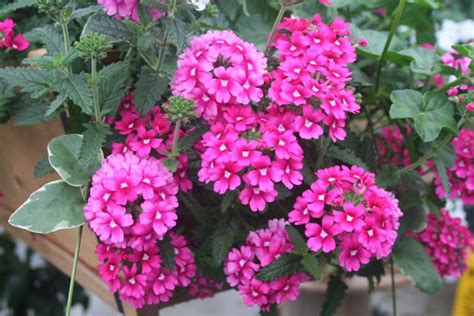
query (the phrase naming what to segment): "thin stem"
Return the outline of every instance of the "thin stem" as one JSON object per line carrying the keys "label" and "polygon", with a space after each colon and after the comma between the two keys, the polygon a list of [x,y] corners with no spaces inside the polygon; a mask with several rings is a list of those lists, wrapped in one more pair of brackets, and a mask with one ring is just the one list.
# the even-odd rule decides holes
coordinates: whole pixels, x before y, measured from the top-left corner
{"label": "thin stem", "polygon": [[391,258],[390,256],[390,261],[391,279],[391,286],[392,298],[392,302],[393,316],[396,316],[397,314],[396,292],[395,281],[394,265],[392,256]]}
{"label": "thin stem", "polygon": [[178,145],[179,134],[181,126],[181,120],[177,120],[175,127],[173,136],[172,153],[172,157],[174,157],[178,156],[178,149],[177,145]]}
{"label": "thin stem", "polygon": [[70,44],[69,34],[67,24],[67,22],[62,22],[61,25],[63,36],[64,46],[64,50],[66,54],[69,52],[69,48]]}
{"label": "thin stem", "polygon": [[401,17],[407,0],[400,0],[395,12],[394,18],[392,24],[390,28],[389,34],[387,39],[381,56],[377,66],[375,84],[375,95],[377,95],[379,91],[380,87],[380,82],[381,72],[384,65],[387,53],[397,28],[400,22]]}
{"label": "thin stem", "polygon": [[66,309],[66,316],[70,316],[74,289],[76,274],[80,250],[82,236],[83,226],[80,226],[78,232],[76,244],[72,269],[69,287],[67,302]]}
{"label": "thin stem", "polygon": [[92,55],[91,58],[91,86],[93,98],[95,115],[97,123],[102,121],[100,110],[100,107],[98,93],[98,89],[97,82],[98,84],[97,71],[97,63],[96,56]]}
{"label": "thin stem", "polygon": [[318,158],[316,162],[316,167],[315,165],[316,170],[320,169],[321,166],[323,162],[324,156],[331,142],[329,137],[325,138],[323,137],[322,139],[321,137],[320,150],[318,154]]}
{"label": "thin stem", "polygon": [[157,65],[155,71],[158,72],[160,71],[163,65],[166,53],[166,47],[168,46],[167,41],[168,43],[169,34],[168,30],[165,30],[163,35],[162,42],[162,46],[160,47],[159,54],[158,64]]}
{"label": "thin stem", "polygon": [[282,19],[287,8],[288,7],[284,4],[281,4],[281,5],[280,9],[276,18],[269,37],[267,42],[266,47],[265,53],[268,53],[269,48],[271,44],[273,41],[276,31],[277,26],[279,25]]}

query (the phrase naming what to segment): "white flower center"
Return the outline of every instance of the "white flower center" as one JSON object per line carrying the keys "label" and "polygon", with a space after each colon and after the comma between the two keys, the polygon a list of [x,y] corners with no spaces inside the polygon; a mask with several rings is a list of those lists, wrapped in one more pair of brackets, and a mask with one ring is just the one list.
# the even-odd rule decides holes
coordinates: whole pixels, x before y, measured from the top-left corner
{"label": "white flower center", "polygon": [[149,139],[144,139],[143,142],[145,145],[149,144],[151,140]]}
{"label": "white flower center", "polygon": [[320,234],[321,237],[324,238],[328,236],[328,234],[324,231],[326,230],[322,230]]}
{"label": "white flower center", "polygon": [[221,84],[223,87],[227,87],[228,83],[228,80],[221,80]]}
{"label": "white flower center", "polygon": [[301,95],[298,90],[296,90],[293,92],[293,96],[297,98],[301,96]]}
{"label": "white flower center", "polygon": [[224,144],[222,144],[219,148],[219,149],[221,152],[227,149],[226,145]]}
{"label": "white flower center", "polygon": [[131,278],[127,280],[129,281],[129,283],[133,285],[137,283],[136,282],[135,278]]}
{"label": "white flower center", "polygon": [[290,47],[290,51],[294,52],[297,48],[295,45],[293,45]]}
{"label": "white flower center", "polygon": [[367,231],[367,233],[371,238],[374,234],[374,231],[371,229]]}
{"label": "white flower center", "polygon": [[260,173],[262,176],[266,176],[267,174],[267,169],[266,168],[264,169],[260,169]]}
{"label": "white flower center", "polygon": [[284,142],[281,138],[278,142],[278,145],[281,146],[285,146],[286,145],[285,140]]}
{"label": "white flower center", "polygon": [[143,181],[144,183],[149,184],[151,183],[151,180],[148,178],[144,178]]}
{"label": "white flower center", "polygon": [[346,219],[348,222],[352,222],[353,218],[352,216],[348,215],[347,215]]}
{"label": "white flower center", "polygon": [[325,194],[322,194],[318,196],[318,200],[320,201],[324,201],[325,199]]}
{"label": "white flower center", "polygon": [[109,267],[109,271],[114,271],[115,269],[115,265],[111,264]]}
{"label": "white flower center", "polygon": [[159,220],[163,217],[162,216],[161,212],[156,212],[155,219]]}
{"label": "white flower center", "polygon": [[304,126],[308,128],[311,127],[313,124],[314,123],[306,119],[305,122]]}
{"label": "white flower center", "polygon": [[224,170],[224,176],[226,179],[230,178],[231,174],[230,172],[226,170],[225,172]]}
{"label": "white flower center", "polygon": [[113,219],[110,223],[110,227],[113,228],[117,227],[118,226],[114,220]]}
{"label": "white flower center", "polygon": [[243,157],[246,158],[249,156],[250,152],[248,151],[243,151],[242,154]]}
{"label": "white flower center", "polygon": [[120,188],[123,189],[128,187],[128,184],[126,182],[122,182],[124,183],[121,183]]}
{"label": "white flower center", "polygon": [[355,250],[351,250],[350,253],[351,256],[355,256],[357,254],[358,250],[354,249]]}

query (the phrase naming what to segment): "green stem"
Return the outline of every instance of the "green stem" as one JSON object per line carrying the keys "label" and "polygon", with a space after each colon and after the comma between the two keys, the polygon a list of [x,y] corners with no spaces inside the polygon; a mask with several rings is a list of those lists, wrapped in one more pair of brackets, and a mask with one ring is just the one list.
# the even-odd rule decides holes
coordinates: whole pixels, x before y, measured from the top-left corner
{"label": "green stem", "polygon": [[166,53],[166,49],[168,45],[167,42],[168,42],[169,34],[168,30],[165,30],[163,36],[162,40],[162,44],[161,48],[160,46],[158,63],[155,70],[158,73],[161,69],[163,65]]}
{"label": "green stem", "polygon": [[97,83],[98,85],[97,70],[97,63],[96,56],[92,55],[91,58],[91,86],[93,98],[95,115],[97,123],[102,121],[99,101],[98,92],[98,88]]}
{"label": "green stem", "polygon": [[80,226],[78,232],[76,244],[72,269],[69,287],[67,302],[66,307],[66,316],[70,316],[71,312],[72,302],[74,289],[77,266],[79,258],[80,249],[82,236],[83,226]]}
{"label": "green stem", "polygon": [[277,26],[279,25],[282,19],[287,8],[288,7],[284,4],[281,4],[281,6],[277,16],[274,23],[267,42],[266,47],[265,53],[268,53],[269,48],[271,44],[273,41],[276,31]]}
{"label": "green stem", "polygon": [[181,120],[177,120],[174,131],[173,136],[172,153],[172,157],[177,157],[179,153],[178,154],[178,149],[177,145],[178,145],[179,134],[181,126]]}
{"label": "green stem", "polygon": [[396,316],[397,314],[396,292],[395,281],[394,265],[392,256],[391,258],[390,256],[390,261],[391,279],[391,286],[392,298],[392,302],[393,316]]}
{"label": "green stem", "polygon": [[375,95],[377,95],[379,91],[380,87],[380,82],[381,72],[385,62],[386,56],[393,38],[400,21],[406,2],[406,0],[400,0],[400,1],[396,9],[392,24],[391,25],[388,37],[384,46],[383,51],[377,66],[375,84]]}
{"label": "green stem", "polygon": [[64,50],[66,54],[70,51],[69,50],[70,42],[68,29],[67,22],[62,22],[61,25],[63,36],[64,46]]}

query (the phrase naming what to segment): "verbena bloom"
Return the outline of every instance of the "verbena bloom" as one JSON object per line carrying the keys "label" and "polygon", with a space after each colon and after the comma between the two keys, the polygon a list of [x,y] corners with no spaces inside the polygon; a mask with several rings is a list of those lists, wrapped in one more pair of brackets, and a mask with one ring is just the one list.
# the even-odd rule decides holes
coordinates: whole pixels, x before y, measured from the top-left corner
{"label": "verbena bloom", "polygon": [[112,292],[119,292],[121,300],[129,303],[136,308],[140,308],[146,305],[157,304],[161,302],[167,302],[172,296],[175,289],[179,287],[185,287],[189,286],[196,272],[195,260],[191,251],[188,247],[185,238],[172,232],[168,236],[175,255],[175,267],[171,270],[163,266],[163,259],[157,246],[153,246],[145,250],[139,250],[129,247],[118,247],[115,245],[98,244],[96,251],[100,261],[98,268],[99,275],[108,285]]}
{"label": "verbena bloom", "polygon": [[[378,137],[376,139],[376,144],[378,152],[379,159],[385,163],[389,163],[394,164],[398,166],[407,166],[411,164],[411,161],[408,149],[406,145],[405,139],[401,131],[398,127],[386,126],[380,130]],[[405,125],[403,128],[405,129],[405,133],[409,136],[411,135],[411,129],[409,125]]]}
{"label": "verbena bloom", "polygon": [[[466,129],[461,129],[459,136],[455,137],[452,142],[455,153],[455,162],[447,171],[448,178],[451,186],[451,195],[448,197],[454,199],[458,198],[462,199],[465,204],[474,204],[474,131]],[[434,181],[436,188],[436,192],[440,198],[446,198],[446,194],[443,187],[440,176],[437,172]]]}
{"label": "verbena bloom", "polygon": [[[106,14],[120,20],[125,19],[129,19],[136,22],[140,20],[139,13],[139,0],[98,0],[98,4],[102,6]],[[148,9],[150,13],[153,20],[158,19],[165,14],[158,9],[150,6],[149,5]],[[165,1],[163,0],[156,0],[157,2],[162,3]]]}
{"label": "verbena bloom", "polygon": [[9,49],[19,51],[24,51],[29,47],[29,43],[26,39],[22,34],[15,34],[14,29],[16,23],[12,19],[8,18],[7,19],[0,21],[0,49]]}
{"label": "verbena bloom", "polygon": [[459,277],[467,268],[466,264],[467,256],[469,250],[474,250],[473,236],[466,226],[462,224],[461,219],[457,218],[451,216],[448,211],[441,209],[441,214],[439,218],[430,212],[428,215],[426,228],[422,231],[413,235],[416,239],[422,243],[425,249],[430,256],[435,267],[441,276],[446,276]]}
{"label": "verbena bloom", "polygon": [[264,83],[264,77],[266,73],[267,61],[262,52],[258,51],[254,45],[246,42],[235,35],[232,31],[209,31],[205,34],[194,38],[178,59],[178,68],[171,84],[173,93],[195,101],[197,114],[209,122],[213,122],[228,106],[242,105],[247,106],[251,102],[259,102],[263,97],[262,87]]}
{"label": "verbena bloom", "polygon": [[301,283],[310,279],[306,274],[299,272],[269,281],[262,281],[256,278],[256,275],[261,268],[269,265],[282,255],[292,251],[293,246],[285,229],[286,222],[281,219],[273,219],[268,222],[268,228],[260,229],[250,232],[244,244],[237,248],[231,249],[224,264],[224,272],[230,285],[238,290],[243,300],[247,305],[252,306],[257,305],[264,311],[268,311],[272,304],[279,304],[289,300],[295,300],[299,294],[299,287]]}
{"label": "verbena bloom", "polygon": [[359,167],[335,166],[318,170],[316,174],[317,180],[305,191],[297,199],[293,209],[289,214],[289,221],[296,225],[304,225],[308,248],[315,252],[321,251],[325,253],[332,254],[338,251],[339,265],[349,271],[357,271],[373,258],[381,259],[389,255],[395,242],[397,236],[396,232],[400,224],[399,219],[402,214],[398,206],[398,200],[390,193],[380,188],[375,185],[375,175]]}

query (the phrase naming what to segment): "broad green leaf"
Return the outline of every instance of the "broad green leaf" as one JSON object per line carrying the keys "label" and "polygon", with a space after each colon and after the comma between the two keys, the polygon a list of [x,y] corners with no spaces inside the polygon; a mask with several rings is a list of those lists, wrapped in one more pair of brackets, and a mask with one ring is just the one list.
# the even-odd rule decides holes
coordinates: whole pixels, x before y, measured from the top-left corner
{"label": "broad green leaf", "polygon": [[77,227],[84,224],[83,209],[85,203],[79,188],[72,187],[63,181],[59,180],[47,184],[30,195],[26,202],[21,205],[9,218],[9,224],[13,226],[27,230],[31,232],[45,234],[59,230]]}
{"label": "broad green leaf", "polygon": [[301,256],[296,255],[292,254],[285,254],[280,257],[267,266],[261,268],[259,272],[257,273],[256,278],[263,281],[269,281],[293,274],[301,269]]}
{"label": "broad green leaf", "polygon": [[83,140],[83,136],[78,134],[69,134],[55,137],[48,145],[48,151],[49,161],[51,165],[64,181],[70,185],[76,187],[82,186],[88,183],[96,170],[100,167],[103,157],[103,155],[101,151],[97,153],[96,157],[92,159],[85,164],[79,159],[80,151]]}
{"label": "broad green leaf", "polygon": [[93,161],[102,155],[102,151],[101,149],[106,140],[106,137],[112,134],[111,130],[110,125],[104,123],[96,122],[91,122],[84,124],[85,130],[83,134],[83,138],[79,153],[79,158],[83,164],[87,164]]}
{"label": "broad green leaf", "polygon": [[469,58],[474,59],[474,45],[464,44],[466,45],[455,45],[451,47],[454,49],[460,54],[464,56]]}
{"label": "broad green leaf", "polygon": [[127,82],[129,78],[129,69],[128,71],[129,64],[124,62],[116,62],[118,63],[111,64],[103,68],[99,73],[99,82],[98,86],[99,98],[99,102],[101,109],[102,115],[110,114],[114,114],[119,105],[122,98],[127,92]]}
{"label": "broad green leaf", "polygon": [[89,6],[87,7],[74,10],[71,15],[71,19],[77,19],[90,15],[99,11],[102,10],[102,7],[98,5],[94,5],[96,6]]}
{"label": "broad green leaf", "polygon": [[215,266],[220,266],[227,256],[232,245],[234,241],[236,233],[235,229],[226,221],[222,220],[211,235],[210,240],[211,251],[213,262]]}
{"label": "broad green leaf", "polygon": [[413,120],[416,132],[424,142],[434,141],[438,136],[443,128],[449,128],[452,132],[457,133],[457,126],[454,117],[454,110],[452,105],[447,97],[439,93],[428,93],[424,95],[414,90],[397,90],[392,92],[391,97],[392,105],[390,109],[390,118],[395,119],[407,118]]}
{"label": "broad green leaf", "polygon": [[173,158],[168,158],[162,161],[162,162],[165,167],[169,169],[168,170],[172,173],[175,173],[177,169],[179,163],[177,159]]}
{"label": "broad green leaf", "polygon": [[165,18],[164,22],[169,35],[169,38],[174,45],[176,46],[177,50],[177,54],[180,54],[185,47],[187,43],[187,28],[185,23],[179,19],[173,16],[169,16]]}
{"label": "broad green leaf", "polygon": [[163,239],[163,240],[157,242],[157,245],[159,249],[162,262],[162,266],[168,270],[169,271],[173,271],[175,268],[176,263],[175,256],[174,248],[171,242],[171,239],[168,233]]}
{"label": "broad green leaf", "polygon": [[53,118],[53,115],[45,116],[48,107],[48,103],[32,99],[26,95],[23,95],[20,99],[15,102],[12,107],[12,110],[15,116],[15,125],[20,126],[31,125],[41,123]]}
{"label": "broad green leaf", "polygon": [[136,106],[141,115],[144,115],[160,101],[163,95],[168,89],[168,82],[166,78],[162,77],[158,74],[147,68],[143,68],[140,74],[133,93],[134,97],[134,102]]}
{"label": "broad green leaf", "polygon": [[411,48],[400,51],[399,53],[403,55],[408,56],[412,59],[410,66],[412,72],[417,73],[423,74],[429,76],[439,71],[436,69],[435,64],[437,57],[436,52],[431,50],[420,47],[414,47],[416,48]]}
{"label": "broad green leaf", "polygon": [[84,73],[79,74],[74,74],[67,77],[61,78],[54,81],[53,86],[57,91],[71,99],[74,104],[78,105],[84,113],[90,115],[94,115],[92,90],[90,85]]}
{"label": "broad green leaf", "polygon": [[302,264],[306,272],[310,275],[316,280],[320,280],[321,279],[320,266],[319,262],[315,256],[314,254],[309,253],[304,256],[302,260]]}
{"label": "broad green leaf", "polygon": [[300,232],[293,226],[288,224],[284,227],[289,235],[295,249],[301,251],[301,252],[305,251],[307,252],[306,242]]}
{"label": "broad green leaf", "polygon": [[231,0],[233,1],[225,0],[220,0],[216,1],[216,4],[220,10],[230,21],[234,21],[242,7],[243,1],[244,0]]}
{"label": "broad green leaf", "polygon": [[388,187],[397,185],[400,181],[400,178],[397,173],[398,169],[396,165],[391,164],[387,164],[389,165],[383,165],[381,169],[377,174],[376,178],[377,184],[379,187],[388,188]]}
{"label": "broad green leaf", "polygon": [[16,0],[16,1],[6,4],[4,4],[0,10],[0,17],[6,16],[19,9],[22,9],[28,7],[34,6],[37,2],[34,0]]}
{"label": "broad green leaf", "polygon": [[411,280],[414,285],[424,292],[431,294],[437,293],[442,287],[442,279],[434,267],[430,257],[425,251],[422,245],[411,237],[403,237],[397,244],[395,247],[392,255],[395,263],[400,267],[401,272],[407,276]]}
{"label": "broad green leaf", "polygon": [[447,172],[446,167],[444,163],[439,157],[435,157],[434,162],[435,160],[435,165],[440,177],[442,185],[447,197],[451,196],[451,186]]}
{"label": "broad green leaf", "polygon": [[186,151],[198,141],[204,133],[208,131],[208,126],[204,125],[202,125],[194,130],[188,135],[178,140],[178,150],[181,154],[182,153]]}
{"label": "broad green leaf", "polygon": [[346,292],[348,288],[340,276],[331,275],[329,279],[328,285],[325,296],[325,299],[323,303],[322,308],[320,315],[323,316],[330,316],[334,315],[341,304],[344,298]]}
{"label": "broad green leaf", "polygon": [[234,190],[228,190],[224,196],[220,205],[220,209],[221,213],[225,214],[227,212],[234,202],[238,194],[238,191]]}
{"label": "broad green leaf", "polygon": [[25,36],[29,41],[34,42],[40,42],[44,44],[49,56],[52,56],[57,53],[64,53],[64,40],[59,30],[55,29],[53,26],[47,25],[42,27],[33,29],[33,30],[25,34]]}
{"label": "broad green leaf", "polygon": [[366,170],[370,170],[368,166],[358,157],[352,151],[348,149],[344,149],[334,145],[334,146],[329,147],[327,151],[326,150],[326,155],[327,155],[332,158],[352,165],[356,165]]}
{"label": "broad green leaf", "polygon": [[51,115],[58,109],[63,105],[67,98],[63,95],[57,95],[56,97],[50,104],[47,108],[46,113],[43,115],[47,116]]}
{"label": "broad green leaf", "polygon": [[30,93],[32,97],[38,97],[44,94],[48,89],[47,83],[49,72],[42,70],[23,67],[4,67],[0,69],[0,78],[12,85],[21,87],[22,92]]}
{"label": "broad green leaf", "polygon": [[245,40],[255,44],[259,49],[264,50],[266,46],[267,37],[272,28],[272,24],[267,22],[263,15],[253,15],[251,16],[243,16],[239,18],[236,27],[239,36],[240,36]]}
{"label": "broad green leaf", "polygon": [[[363,30],[358,28],[355,24],[351,24],[351,30],[352,36],[357,42],[364,38],[368,45],[364,47],[360,46],[357,50],[368,56],[377,58],[381,56],[383,51],[384,46],[388,36],[388,32],[377,31],[373,30]],[[394,36],[388,51],[396,51],[400,50],[403,46],[401,41],[398,37]]]}
{"label": "broad green leaf", "polygon": [[133,44],[135,44],[137,40],[136,37],[136,33],[128,26],[124,23],[112,17],[106,15],[98,14],[90,17],[86,23],[82,33],[83,35],[92,32],[96,32],[107,35],[110,42],[120,42],[124,41]]}
{"label": "broad green leaf", "polygon": [[51,166],[47,155],[45,155],[36,165],[34,169],[34,175],[36,178],[40,178],[46,176],[46,175],[54,172],[54,170]]}

